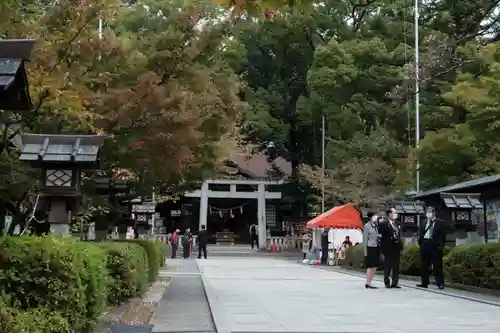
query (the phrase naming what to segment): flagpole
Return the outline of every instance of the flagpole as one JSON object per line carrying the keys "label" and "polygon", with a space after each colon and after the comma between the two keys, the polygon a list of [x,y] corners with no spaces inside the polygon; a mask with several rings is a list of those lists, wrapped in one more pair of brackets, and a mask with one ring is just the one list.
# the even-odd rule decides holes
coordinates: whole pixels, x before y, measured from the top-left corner
{"label": "flagpole", "polygon": [[[419,108],[420,98],[420,74],[419,45],[419,0],[415,0],[414,11],[414,27],[415,31],[414,34],[415,42],[414,40],[415,46],[415,98],[415,145],[417,149],[419,148],[420,136],[420,112]],[[416,192],[420,194],[420,163],[417,159],[416,170]]]}
{"label": "flagpole", "polygon": [[325,213],[325,115],[326,114],[322,113],[322,134],[321,138],[322,142],[322,166],[321,187],[322,197],[321,206],[321,213]]}
{"label": "flagpole", "polygon": [[[103,39],[103,14],[101,13],[99,14],[98,27],[98,37],[100,41]],[[98,58],[98,60],[101,60],[102,55],[102,51],[100,50]]]}

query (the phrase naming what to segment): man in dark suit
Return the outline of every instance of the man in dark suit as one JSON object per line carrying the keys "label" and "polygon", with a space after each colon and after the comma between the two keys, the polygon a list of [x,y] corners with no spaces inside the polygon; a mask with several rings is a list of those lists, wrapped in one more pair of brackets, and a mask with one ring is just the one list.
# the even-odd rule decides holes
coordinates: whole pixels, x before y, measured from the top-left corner
{"label": "man in dark suit", "polygon": [[203,251],[203,256],[206,260],[207,256],[207,250],[208,236],[206,228],[206,226],[202,224],[201,229],[198,233],[196,241],[198,244],[198,259],[201,259],[202,253]]}
{"label": "man in dark suit", "polygon": [[321,264],[323,265],[327,265],[328,263],[329,240],[329,228],[325,228],[322,233],[321,236],[321,252],[322,250],[321,259]]}
{"label": "man in dark suit", "polygon": [[385,222],[380,224],[379,229],[381,236],[381,249],[384,256],[384,283],[387,288],[401,288],[398,284],[399,280],[399,269],[401,253],[403,246],[403,241],[401,235],[401,229],[397,221],[398,215],[394,207],[386,211],[387,219]]}
{"label": "man in dark suit", "polygon": [[426,210],[426,218],[421,220],[419,227],[419,238],[418,242],[420,246],[421,266],[421,283],[416,286],[423,288],[427,288],[429,284],[429,276],[430,266],[432,266],[437,285],[439,289],[444,289],[443,258],[443,251],[446,240],[446,232],[444,222],[435,217],[435,209],[429,205]]}

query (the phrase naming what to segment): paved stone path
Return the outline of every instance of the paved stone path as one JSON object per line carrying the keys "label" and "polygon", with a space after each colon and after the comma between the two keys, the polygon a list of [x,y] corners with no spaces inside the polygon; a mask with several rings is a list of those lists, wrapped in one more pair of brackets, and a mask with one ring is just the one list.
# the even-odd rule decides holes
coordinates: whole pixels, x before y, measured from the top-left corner
{"label": "paved stone path", "polygon": [[202,333],[214,333],[216,332],[211,313],[197,265],[195,259],[168,259],[166,269],[160,271],[160,276],[167,276],[171,277],[171,282],[166,293],[164,294],[154,315],[151,322],[154,325],[153,332],[164,333],[174,332],[179,333],[185,332]]}
{"label": "paved stone path", "polygon": [[411,288],[366,290],[362,277],[331,271],[317,269],[288,261],[262,257],[233,258],[229,257],[213,257],[206,260],[197,260],[213,314],[218,333],[298,332],[319,333],[325,332],[382,333],[495,333],[500,330],[500,307],[494,306]]}

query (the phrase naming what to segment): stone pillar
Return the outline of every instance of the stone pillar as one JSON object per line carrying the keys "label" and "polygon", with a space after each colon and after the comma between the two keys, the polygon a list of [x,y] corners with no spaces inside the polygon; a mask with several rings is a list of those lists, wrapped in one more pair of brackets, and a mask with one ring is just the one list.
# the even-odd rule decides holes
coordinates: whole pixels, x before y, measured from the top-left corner
{"label": "stone pillar", "polygon": [[48,220],[51,229],[55,235],[61,235],[66,236],[70,234],[69,229],[70,216],[70,212],[67,211],[66,206],[66,199],[58,199],[54,198],[51,202],[49,211],[48,216]]}
{"label": "stone pillar", "polygon": [[200,231],[202,225],[208,226],[207,225],[208,204],[208,182],[204,182],[202,185],[201,191],[200,202],[199,224],[199,229]]}
{"label": "stone pillar", "polygon": [[264,249],[266,248],[266,230],[267,232],[266,223],[266,213],[265,184],[258,184],[258,201],[257,205],[258,209],[257,215],[258,221],[258,231],[259,233],[258,238],[259,244],[259,248]]}

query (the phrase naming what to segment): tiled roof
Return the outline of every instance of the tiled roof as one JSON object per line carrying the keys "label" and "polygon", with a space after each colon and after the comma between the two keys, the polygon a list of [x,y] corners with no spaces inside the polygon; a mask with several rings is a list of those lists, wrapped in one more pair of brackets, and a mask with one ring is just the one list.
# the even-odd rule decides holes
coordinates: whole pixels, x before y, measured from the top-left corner
{"label": "tiled roof", "polygon": [[480,195],[479,193],[440,193],[447,208],[453,208],[478,209],[484,208],[479,199]]}
{"label": "tiled roof", "polygon": [[27,162],[69,163],[82,164],[94,163],[98,161],[99,150],[101,145],[103,144],[104,136],[100,135],[55,135],[33,134],[22,134],[22,141],[23,147],[21,152],[20,161]]}
{"label": "tiled roof", "polygon": [[[238,170],[243,173],[254,179],[278,178],[283,179],[289,177],[292,172],[292,167],[290,162],[279,156],[273,160],[269,159],[265,152],[261,152],[261,153],[250,155],[251,156],[240,154],[233,156],[230,160],[237,165]],[[277,173],[282,174],[277,178]]]}
{"label": "tiled roof", "polygon": [[500,182],[500,173],[495,175],[489,176],[481,178],[459,183],[427,191],[413,196],[413,198],[421,198],[426,197],[432,195],[439,194],[443,192],[450,192],[472,188],[476,186],[486,185],[495,183]]}
{"label": "tiled roof", "polygon": [[394,201],[389,203],[388,207],[394,207],[396,210],[398,214],[423,214],[425,211],[423,202],[417,201]]}

